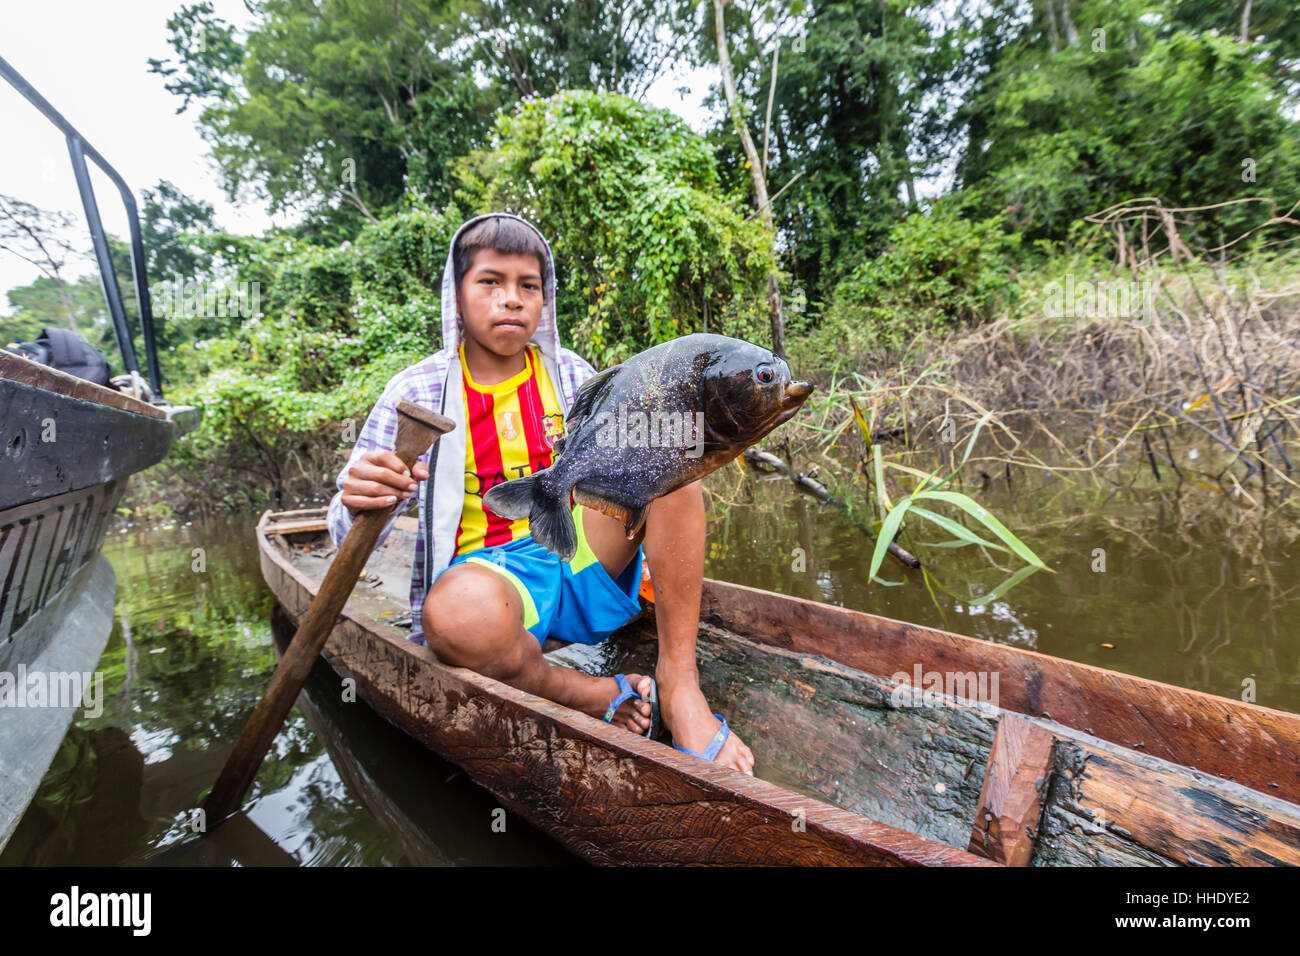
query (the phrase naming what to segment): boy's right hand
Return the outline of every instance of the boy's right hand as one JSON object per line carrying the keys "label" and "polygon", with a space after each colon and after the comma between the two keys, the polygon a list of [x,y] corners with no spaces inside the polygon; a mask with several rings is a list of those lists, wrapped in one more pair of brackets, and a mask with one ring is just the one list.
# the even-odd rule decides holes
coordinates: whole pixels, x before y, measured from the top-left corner
{"label": "boy's right hand", "polygon": [[349,470],[343,486],[340,501],[354,516],[358,511],[388,508],[400,500],[408,500],[417,489],[416,482],[429,479],[428,465],[418,461],[409,472],[393,451],[373,450],[364,453]]}

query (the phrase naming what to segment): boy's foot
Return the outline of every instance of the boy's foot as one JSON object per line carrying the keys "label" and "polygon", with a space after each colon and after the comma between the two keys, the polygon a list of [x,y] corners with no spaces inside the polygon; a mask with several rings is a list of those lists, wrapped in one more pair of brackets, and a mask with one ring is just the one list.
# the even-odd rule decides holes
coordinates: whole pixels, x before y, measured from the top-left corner
{"label": "boy's foot", "polygon": [[[643,699],[630,698],[622,703],[611,720],[611,724],[631,731],[639,735],[644,735],[650,725],[651,706]],[[620,692],[617,682],[613,677],[592,680],[590,694],[575,709],[598,718],[603,718],[609,704]],[[631,688],[643,697],[649,693],[651,682],[648,676],[629,673],[625,675]]]}
{"label": "boy's foot", "polygon": [[[698,678],[663,675],[656,674],[662,721],[672,731],[674,743],[702,753],[721,724],[714,716],[698,685]],[[752,750],[732,731],[714,762],[753,776],[754,757]]]}

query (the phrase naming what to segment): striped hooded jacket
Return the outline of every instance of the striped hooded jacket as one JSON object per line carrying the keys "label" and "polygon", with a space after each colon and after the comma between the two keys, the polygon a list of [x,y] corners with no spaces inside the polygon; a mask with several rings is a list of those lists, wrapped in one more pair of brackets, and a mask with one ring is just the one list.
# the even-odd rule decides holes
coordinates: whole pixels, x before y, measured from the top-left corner
{"label": "striped hooded jacket", "polygon": [[[463,332],[458,321],[452,250],[465,229],[488,216],[481,216],[463,223],[452,242],[443,274],[441,291],[442,349],[391,378],[363,427],[348,462],[336,480],[338,490],[328,508],[328,527],[336,546],[351,527],[352,516],[339,499],[348,471],[366,451],[394,448],[397,420],[395,405],[403,398],[449,417],[457,425],[419,458],[430,467],[430,479],[420,483],[416,494],[394,512],[393,519],[417,502],[419,527],[410,588],[413,640],[422,643],[421,612],[424,600],[436,575],[449,566],[455,552],[455,535],[462,514],[465,491],[464,472],[468,429],[462,400],[463,380],[458,354]],[[545,366],[565,415],[582,383],[595,374],[595,370],[576,353],[560,345],[555,313],[555,267],[550,247],[538,231],[549,259],[541,318],[531,342],[540,348]],[[392,529],[391,519],[380,537],[381,543]],[[507,216],[534,228],[518,216]]]}

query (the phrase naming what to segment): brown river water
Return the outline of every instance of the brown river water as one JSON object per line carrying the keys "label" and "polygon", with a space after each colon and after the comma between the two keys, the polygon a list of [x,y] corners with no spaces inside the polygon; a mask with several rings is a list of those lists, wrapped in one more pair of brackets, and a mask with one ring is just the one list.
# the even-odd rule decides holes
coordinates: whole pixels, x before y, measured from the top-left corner
{"label": "brown river water", "polygon": [[[512,813],[503,817],[491,795],[365,708],[337,703],[338,686],[321,664],[256,779],[243,820],[222,838],[196,838],[192,807],[215,776],[275,665],[273,599],[260,577],[250,515],[112,531],[104,548],[118,576],[117,620],[100,668],[105,678],[105,711],[95,719],[79,717],[0,864],[569,865],[579,861]],[[1220,526],[1213,505],[1200,520],[1186,502],[1080,490],[1045,474],[1028,485],[995,480],[973,492],[1055,571],[1033,573],[991,600],[986,597],[1023,565],[1011,556],[991,551],[1001,568],[977,549],[927,546],[945,536],[917,521],[905,526],[901,542],[923,559],[925,572],[911,571],[887,558],[880,576],[902,584],[886,587],[867,578],[872,542],[853,517],[796,492],[786,480],[738,479],[739,469],[710,478],[707,576],[870,611],[1214,693],[1300,712],[1300,572],[1289,545],[1270,527]],[[857,522],[871,527],[870,514],[857,509]]]}

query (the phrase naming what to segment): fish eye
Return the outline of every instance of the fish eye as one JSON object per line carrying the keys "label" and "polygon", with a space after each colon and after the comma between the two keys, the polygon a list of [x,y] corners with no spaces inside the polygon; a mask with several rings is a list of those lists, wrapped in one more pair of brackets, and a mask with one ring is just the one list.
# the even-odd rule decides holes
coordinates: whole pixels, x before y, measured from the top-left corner
{"label": "fish eye", "polygon": [[775,373],[771,367],[765,365],[758,368],[755,373],[757,380],[763,384],[769,384],[775,380]]}

